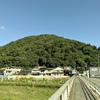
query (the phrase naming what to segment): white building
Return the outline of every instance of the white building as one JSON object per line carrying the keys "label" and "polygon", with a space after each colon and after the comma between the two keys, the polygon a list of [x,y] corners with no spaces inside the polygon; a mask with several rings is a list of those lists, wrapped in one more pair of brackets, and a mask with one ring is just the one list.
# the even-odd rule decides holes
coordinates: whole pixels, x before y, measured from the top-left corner
{"label": "white building", "polygon": [[31,75],[32,74],[33,75],[37,75],[41,74],[41,71],[39,69],[36,68],[32,69]]}
{"label": "white building", "polygon": [[9,75],[18,74],[21,70],[21,68],[14,66],[13,66],[6,68],[4,71],[4,75]]}

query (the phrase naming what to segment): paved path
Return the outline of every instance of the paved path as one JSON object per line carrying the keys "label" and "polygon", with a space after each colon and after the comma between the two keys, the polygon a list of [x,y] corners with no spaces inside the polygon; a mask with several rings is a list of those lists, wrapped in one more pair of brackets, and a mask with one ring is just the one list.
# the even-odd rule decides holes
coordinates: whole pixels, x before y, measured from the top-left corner
{"label": "paved path", "polygon": [[72,90],[70,95],[69,100],[86,100],[84,93],[83,93],[81,85],[79,80],[78,77],[76,77],[73,85]]}

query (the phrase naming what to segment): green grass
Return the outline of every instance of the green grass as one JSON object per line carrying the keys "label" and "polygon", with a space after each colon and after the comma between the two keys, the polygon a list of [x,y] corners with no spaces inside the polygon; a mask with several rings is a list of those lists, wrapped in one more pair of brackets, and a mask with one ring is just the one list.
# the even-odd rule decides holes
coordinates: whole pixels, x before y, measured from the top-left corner
{"label": "green grass", "polygon": [[31,81],[31,79],[27,79],[23,78],[23,79],[12,81],[14,80],[5,80],[0,82],[0,100],[47,100],[60,86],[68,79],[57,79],[51,80],[47,81],[49,80],[35,81]]}
{"label": "green grass", "polygon": [[24,86],[26,87],[20,86],[3,86],[5,87],[1,86],[0,87],[0,100],[46,100],[58,89],[56,88],[47,88],[49,87],[43,88],[34,87]]}

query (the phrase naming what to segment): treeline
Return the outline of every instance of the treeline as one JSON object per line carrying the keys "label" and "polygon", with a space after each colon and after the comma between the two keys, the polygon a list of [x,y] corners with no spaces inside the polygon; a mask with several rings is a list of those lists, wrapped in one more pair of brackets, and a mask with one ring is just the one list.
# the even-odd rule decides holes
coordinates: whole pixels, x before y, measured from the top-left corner
{"label": "treeline", "polygon": [[77,70],[81,72],[86,68],[84,67],[87,63],[88,68],[90,66],[98,66],[98,56],[100,53],[100,48],[95,47],[97,46],[91,46],[93,45],[83,43],[75,40],[72,40],[61,37],[51,34],[52,35],[44,34],[44,35],[32,36],[27,37],[20,39],[16,41],[14,41],[4,46],[0,47],[0,67],[17,66],[24,67],[22,68],[28,69],[33,68],[33,67],[38,65],[42,66],[44,65],[48,67],[55,67],[60,66],[62,67],[67,66],[76,67]]}

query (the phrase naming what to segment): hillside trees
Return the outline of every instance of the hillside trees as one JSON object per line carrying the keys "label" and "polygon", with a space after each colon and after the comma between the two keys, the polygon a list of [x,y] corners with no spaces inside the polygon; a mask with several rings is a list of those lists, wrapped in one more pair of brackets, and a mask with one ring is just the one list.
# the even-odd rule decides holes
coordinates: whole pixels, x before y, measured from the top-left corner
{"label": "hillside trees", "polygon": [[74,68],[75,65],[78,71],[83,71],[84,69],[84,64],[87,63],[89,67],[90,66],[97,66],[97,62],[98,58],[97,58],[96,54],[100,54],[100,48],[96,48],[96,46],[91,46],[90,44],[86,44],[75,40],[66,39],[62,37],[58,37],[58,36],[51,34],[53,35],[43,34],[45,35],[31,36],[20,39],[16,41],[14,41],[4,46],[0,47],[0,67],[14,66],[18,66],[22,67],[26,69],[33,68],[34,66],[38,66],[38,65],[42,66],[44,65],[48,67],[53,67],[62,66],[62,67],[66,66],[70,66]]}

